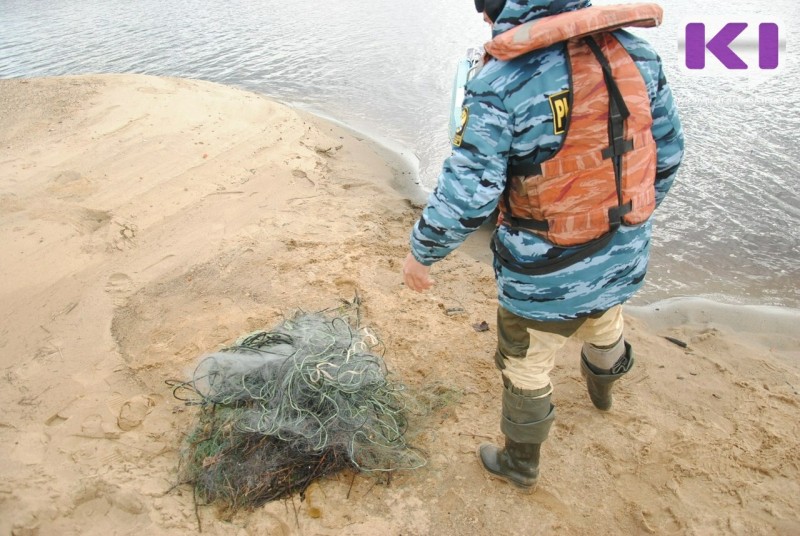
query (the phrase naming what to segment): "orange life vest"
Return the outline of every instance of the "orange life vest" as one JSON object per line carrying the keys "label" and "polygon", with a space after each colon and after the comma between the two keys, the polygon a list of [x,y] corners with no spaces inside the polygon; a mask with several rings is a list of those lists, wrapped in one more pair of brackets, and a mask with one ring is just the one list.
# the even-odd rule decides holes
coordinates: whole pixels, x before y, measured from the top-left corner
{"label": "orange life vest", "polygon": [[499,224],[530,230],[558,246],[575,246],[608,240],[620,225],[636,225],[648,220],[655,207],[656,145],[651,133],[652,120],[649,98],[645,83],[632,57],[609,31],[627,26],[656,26],[661,22],[662,10],[657,4],[629,4],[585,8],[540,19],[518,26],[498,36],[486,45],[487,52],[497,59],[505,60],[567,40],[567,54],[571,69],[570,99],[562,100],[560,106],[567,109],[564,143],[555,156],[539,164],[509,165],[506,192],[500,202]]}

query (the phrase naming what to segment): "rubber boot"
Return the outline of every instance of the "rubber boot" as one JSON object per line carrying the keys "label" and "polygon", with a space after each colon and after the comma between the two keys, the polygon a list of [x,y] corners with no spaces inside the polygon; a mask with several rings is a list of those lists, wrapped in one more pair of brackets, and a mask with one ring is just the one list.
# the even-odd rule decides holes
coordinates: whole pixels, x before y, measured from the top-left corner
{"label": "rubber boot", "polygon": [[484,468],[490,473],[528,492],[535,490],[539,474],[540,453],[541,445],[547,437],[555,415],[555,410],[549,394],[543,397],[535,398],[523,396],[512,391],[513,387],[507,387],[503,394],[503,413],[501,423],[501,429],[506,437],[504,449],[487,442],[478,447],[478,456]]}
{"label": "rubber boot", "polygon": [[479,446],[478,454],[485,469],[489,472],[526,491],[533,492],[538,481],[539,471],[539,463],[541,443],[535,444],[518,443],[506,437],[504,449],[493,444],[484,443]]}
{"label": "rubber boot", "polygon": [[597,368],[590,363],[584,353],[581,354],[581,372],[587,383],[587,388],[591,399],[595,407],[600,410],[607,411],[611,409],[613,401],[612,391],[613,385],[618,379],[629,372],[634,363],[634,355],[630,344],[624,342],[625,353],[610,370],[605,371]]}

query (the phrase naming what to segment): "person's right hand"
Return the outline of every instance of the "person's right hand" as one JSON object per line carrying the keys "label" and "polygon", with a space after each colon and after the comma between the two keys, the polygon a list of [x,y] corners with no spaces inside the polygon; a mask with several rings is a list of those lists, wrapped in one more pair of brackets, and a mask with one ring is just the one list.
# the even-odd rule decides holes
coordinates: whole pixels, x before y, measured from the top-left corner
{"label": "person's right hand", "polygon": [[410,252],[405,260],[402,270],[404,281],[407,287],[417,292],[422,292],[432,287],[436,283],[430,277],[430,266],[426,266],[418,262]]}

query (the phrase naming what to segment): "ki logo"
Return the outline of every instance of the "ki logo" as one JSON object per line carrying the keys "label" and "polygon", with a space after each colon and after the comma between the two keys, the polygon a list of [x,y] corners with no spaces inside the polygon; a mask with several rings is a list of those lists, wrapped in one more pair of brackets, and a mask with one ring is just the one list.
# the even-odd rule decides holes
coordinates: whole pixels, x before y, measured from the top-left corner
{"label": "ki logo", "polygon": [[[690,22],[685,25],[685,38],[680,43],[680,48],[684,55],[686,68],[695,71],[710,69],[717,71],[740,72],[750,70],[773,71],[779,68],[782,55],[785,51],[785,42],[781,40],[779,25],[773,22],[762,22],[758,23],[707,21],[705,22]],[[717,60],[710,59],[709,54]]]}

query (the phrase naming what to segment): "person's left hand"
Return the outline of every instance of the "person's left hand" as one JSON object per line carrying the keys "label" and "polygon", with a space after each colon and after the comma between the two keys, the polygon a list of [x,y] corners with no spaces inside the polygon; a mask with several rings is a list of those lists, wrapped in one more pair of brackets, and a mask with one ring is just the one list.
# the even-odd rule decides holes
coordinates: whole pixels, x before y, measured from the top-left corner
{"label": "person's left hand", "polygon": [[422,292],[432,287],[436,283],[430,277],[430,266],[426,266],[418,262],[410,252],[405,259],[402,271],[405,284],[410,289],[418,292]]}

